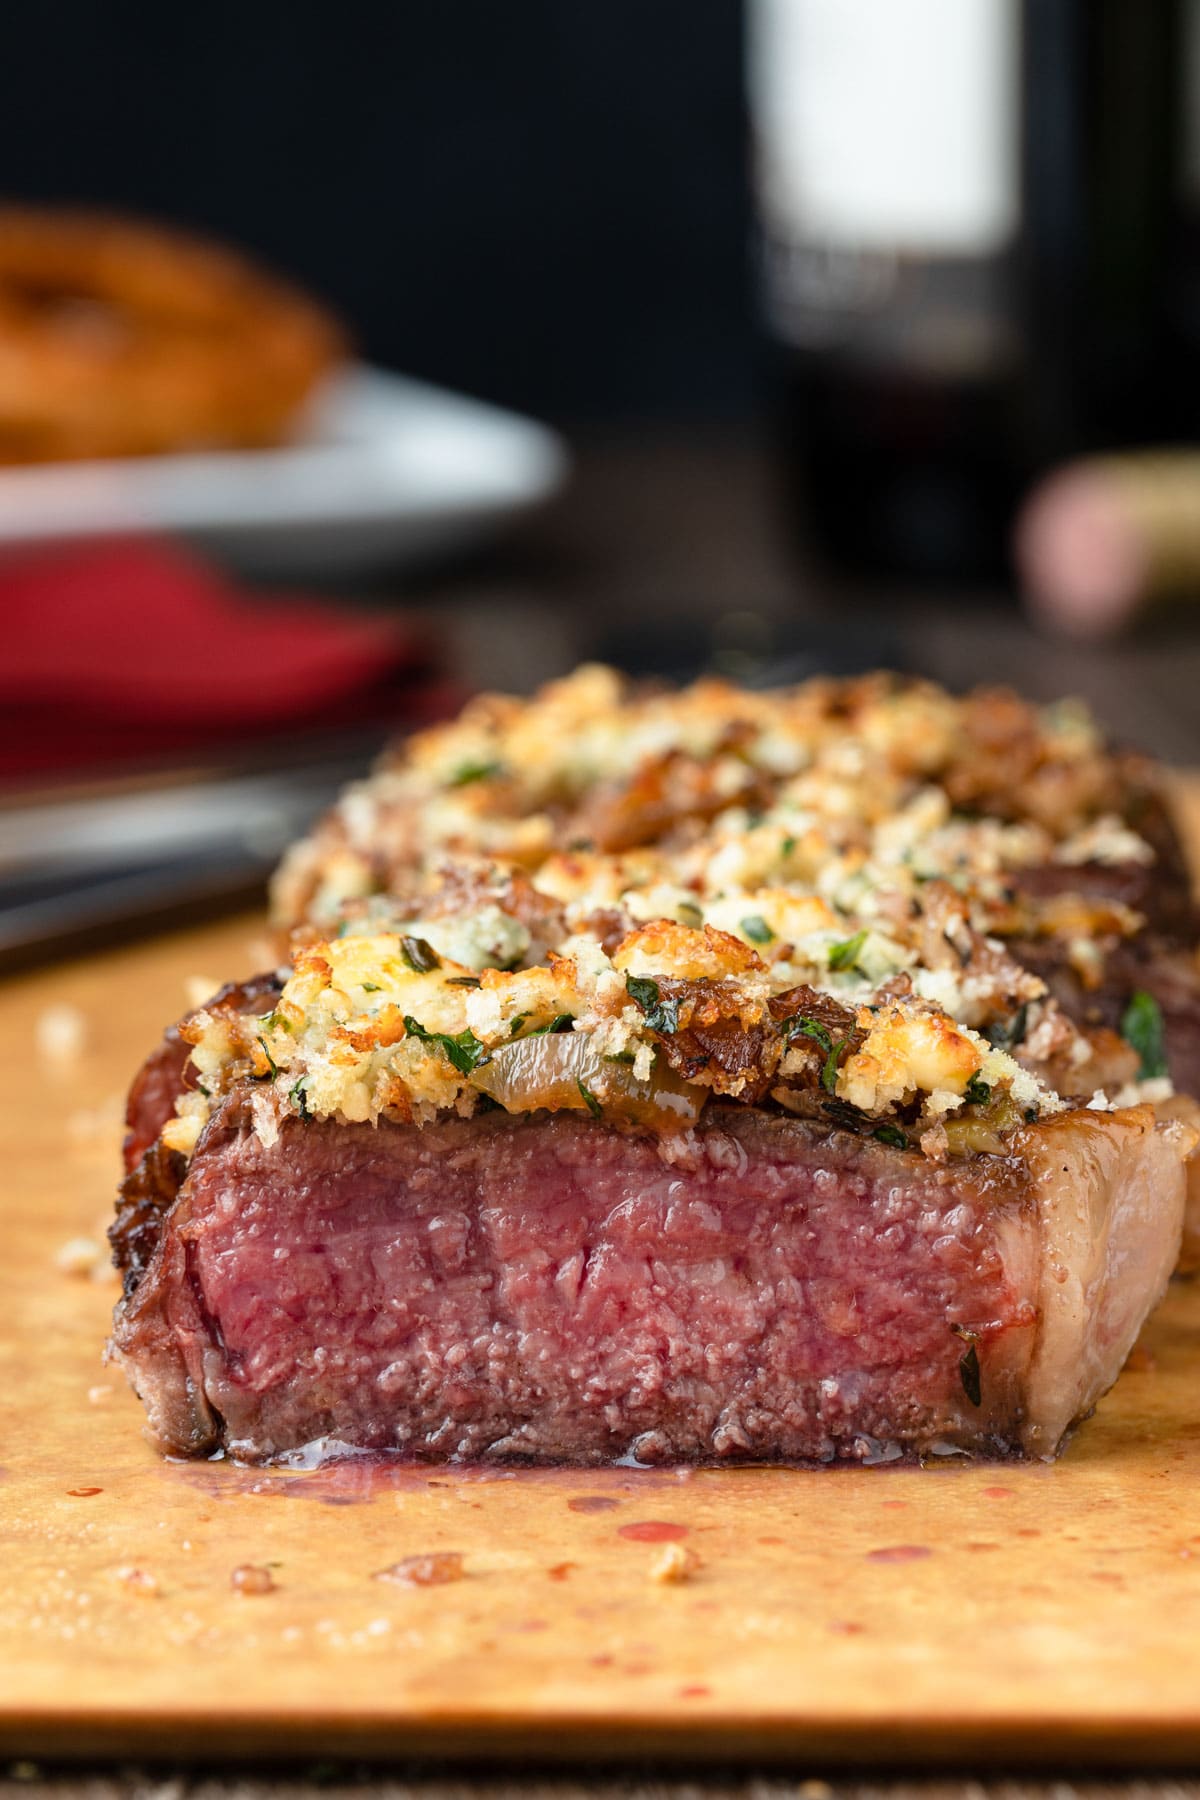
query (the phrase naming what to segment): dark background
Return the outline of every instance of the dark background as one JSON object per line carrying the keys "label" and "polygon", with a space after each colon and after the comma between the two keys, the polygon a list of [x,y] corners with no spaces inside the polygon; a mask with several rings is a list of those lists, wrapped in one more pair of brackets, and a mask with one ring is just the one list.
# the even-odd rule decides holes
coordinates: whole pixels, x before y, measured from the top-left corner
{"label": "dark background", "polygon": [[250,0],[244,5],[121,4],[119,0],[45,0],[6,8],[0,72],[0,184],[12,198],[102,202],[205,228],[253,249],[324,294],[345,317],[369,358],[567,423],[740,418],[754,401],[740,6],[729,0],[405,0],[386,6],[328,0]]}

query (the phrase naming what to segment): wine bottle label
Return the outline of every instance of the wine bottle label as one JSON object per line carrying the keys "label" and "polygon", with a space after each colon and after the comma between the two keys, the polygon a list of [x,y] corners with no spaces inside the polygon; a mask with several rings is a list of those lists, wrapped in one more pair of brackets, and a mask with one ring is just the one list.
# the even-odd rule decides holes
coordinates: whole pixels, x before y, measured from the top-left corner
{"label": "wine bottle label", "polygon": [[775,329],[795,344],[824,345],[852,338],[867,356],[961,368],[995,363],[1009,335],[1001,268],[1019,227],[1019,7],[1015,0],[749,0],[747,81],[756,141],[756,182],[765,249],[764,294]]}

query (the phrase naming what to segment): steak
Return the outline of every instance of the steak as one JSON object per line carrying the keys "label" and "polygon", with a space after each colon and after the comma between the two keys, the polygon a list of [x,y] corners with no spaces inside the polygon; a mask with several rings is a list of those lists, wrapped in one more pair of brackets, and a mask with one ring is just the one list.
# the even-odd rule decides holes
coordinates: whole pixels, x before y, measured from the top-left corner
{"label": "steak", "polygon": [[957,1450],[1047,1458],[1115,1378],[1145,1315],[1161,1294],[1178,1252],[1184,1179],[1177,1125],[1156,1125],[1150,1108],[1070,1113],[1013,1133],[1005,1151],[941,1162],[810,1120],[714,1102],[691,1131],[668,1140],[572,1114],[484,1114],[425,1125],[359,1125],[272,1115],[268,1098],[245,1085],[229,1094],[206,1126],[176,1193],[185,1160],[135,1171],[112,1238],[129,1279],[112,1340],[164,1450],[265,1460],[314,1446],[400,1452],[416,1458],[571,1463],[881,1460]]}
{"label": "steak", "polygon": [[962,697],[885,674],[763,693],[706,680],[678,693],[636,688],[592,666],[525,699],[482,695],[454,722],[398,748],[290,853],[274,881],[274,919],[292,935],[278,976],[224,990],[167,1034],[131,1093],[126,1177],[111,1237],[124,1280],[112,1340],[165,1449],[259,1460],[357,1450],[427,1458],[575,1463],[886,1460],[947,1452],[1050,1457],[1114,1379],[1180,1248],[1188,1159],[1200,1137],[1197,917],[1158,771],[1110,748],[1077,705],[1035,708],[998,689]]}

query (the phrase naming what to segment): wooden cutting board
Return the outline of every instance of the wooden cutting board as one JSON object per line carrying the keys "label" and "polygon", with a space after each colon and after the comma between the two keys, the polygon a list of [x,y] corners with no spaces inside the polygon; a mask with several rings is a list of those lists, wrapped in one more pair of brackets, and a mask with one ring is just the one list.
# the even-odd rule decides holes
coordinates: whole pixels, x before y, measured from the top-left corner
{"label": "wooden cutting board", "polygon": [[[8,1755],[204,1758],[398,1755],[791,1760],[1164,1765],[1200,1755],[1200,1283],[1175,1283],[1118,1384],[1055,1466],[998,1467],[953,1460],[928,1470],[478,1473],[355,1466],[305,1475],[163,1461],[141,1436],[141,1410],[100,1356],[116,1283],[60,1265],[84,1258],[111,1210],[124,1084],[165,1021],[185,1006],[187,977],[223,979],[256,966],[253,920],[162,938],[12,982],[4,999],[0,1309],[0,1751]],[[402,1557],[458,1552],[462,1579],[421,1588],[377,1578]],[[670,1541],[694,1551],[699,1567],[677,1585],[653,1580],[652,1567]],[[243,1564],[270,1571],[270,1592],[238,1592],[231,1577]]]}

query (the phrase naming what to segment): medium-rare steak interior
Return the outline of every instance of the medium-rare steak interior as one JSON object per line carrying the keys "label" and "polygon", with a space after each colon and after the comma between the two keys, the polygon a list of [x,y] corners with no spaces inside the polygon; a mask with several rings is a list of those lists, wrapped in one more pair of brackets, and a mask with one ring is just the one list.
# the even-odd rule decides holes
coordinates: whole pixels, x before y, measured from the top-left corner
{"label": "medium-rare steak interior", "polygon": [[[166,1449],[258,1459],[359,1447],[433,1459],[865,1461],[946,1452],[1049,1456],[1111,1383],[1176,1262],[1194,1132],[1164,1064],[1195,995],[1190,900],[1150,769],[1110,755],[1078,708],[1032,709],[1003,694],[955,700],[926,685],[883,678],[755,695],[712,682],[675,695],[628,691],[607,671],[585,670],[527,703],[488,698],[387,761],[284,864],[275,903],[292,941],[279,973],[226,990],[168,1032],[130,1093],[128,1172],[111,1237],[125,1280],[112,1343]],[[1170,966],[1170,1004],[1155,999],[1158,966]]]}
{"label": "medium-rare steak interior", "polygon": [[1143,1108],[1112,1115],[1074,1114],[1015,1135],[1006,1154],[957,1159],[945,1165],[838,1129],[750,1108],[712,1106],[679,1161],[663,1162],[654,1138],[571,1116],[451,1120],[422,1128],[285,1121],[269,1149],[256,1130],[252,1101],[232,1095],[214,1118],[144,1276],[123,1306],[117,1339],[162,1445],[178,1453],[209,1453],[220,1443],[244,1459],[268,1458],[315,1443],[475,1461],[498,1457],[546,1462],[889,1459],[908,1453],[1053,1454],[1068,1427],[1111,1384],[1173,1262],[1182,1192],[1176,1147]]}

